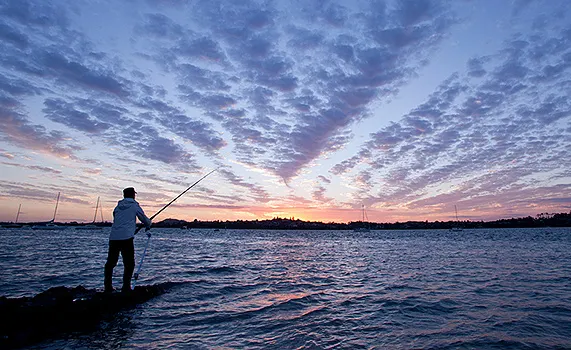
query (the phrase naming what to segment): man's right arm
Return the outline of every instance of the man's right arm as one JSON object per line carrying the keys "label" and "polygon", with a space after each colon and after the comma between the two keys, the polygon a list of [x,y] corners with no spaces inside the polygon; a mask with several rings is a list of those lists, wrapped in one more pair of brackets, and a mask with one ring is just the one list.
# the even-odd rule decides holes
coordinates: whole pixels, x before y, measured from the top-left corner
{"label": "man's right arm", "polygon": [[146,216],[143,210],[140,206],[138,206],[137,211],[137,216],[139,219],[145,226],[147,230],[150,229],[152,223],[150,219]]}

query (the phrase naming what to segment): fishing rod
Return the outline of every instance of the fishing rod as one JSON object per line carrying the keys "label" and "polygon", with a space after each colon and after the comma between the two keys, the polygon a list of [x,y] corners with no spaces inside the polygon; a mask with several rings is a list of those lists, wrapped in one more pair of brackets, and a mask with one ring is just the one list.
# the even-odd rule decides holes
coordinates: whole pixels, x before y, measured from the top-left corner
{"label": "fishing rod", "polygon": [[[198,180],[181,193],[162,208],[148,219],[152,220],[153,219],[173,203],[179,198],[200,182],[205,178],[211,174],[219,168],[216,168],[205,175]],[[151,235],[149,232],[147,235],[148,238],[136,273],[133,276],[134,280],[133,285],[133,290],[135,287],[137,279],[138,280],[140,269],[141,271],[142,266],[147,250],[150,241]],[[137,234],[143,227],[142,225],[136,229],[135,234]]]}

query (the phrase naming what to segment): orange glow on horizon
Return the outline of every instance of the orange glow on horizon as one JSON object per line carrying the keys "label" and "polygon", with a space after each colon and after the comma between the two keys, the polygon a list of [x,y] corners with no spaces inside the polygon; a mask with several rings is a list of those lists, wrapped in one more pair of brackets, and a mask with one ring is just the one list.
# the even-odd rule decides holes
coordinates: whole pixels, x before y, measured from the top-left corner
{"label": "orange glow on horizon", "polygon": [[[361,221],[361,213],[359,209],[347,208],[293,207],[279,206],[265,207],[259,206],[230,208],[226,206],[218,208],[211,206],[197,206],[190,208],[173,204],[153,220],[158,222],[169,218],[188,221],[238,221],[270,220],[276,218],[301,220],[306,222],[345,223]],[[454,208],[438,209],[431,212],[413,210],[405,207],[390,209],[367,209],[367,222],[387,223],[413,221],[451,221],[455,220]],[[54,205],[52,201],[15,200],[6,198],[0,198],[0,222],[11,222],[15,219],[19,203],[23,204],[18,222],[34,222],[52,220]],[[459,216],[460,220],[481,221],[491,221],[516,217],[535,216],[541,213],[553,213],[568,212],[559,208],[535,205],[508,210],[503,206],[495,203],[485,208],[471,209],[463,209]],[[93,220],[95,204],[82,205],[64,200],[60,201],[56,218],[56,222],[74,222],[87,223]],[[112,214],[116,201],[106,201],[102,203],[104,221],[112,221]],[[139,202],[149,217],[161,209],[163,205],[150,205],[142,200]],[[98,213],[96,222],[100,221],[102,215]],[[505,210],[500,213],[499,209]]]}

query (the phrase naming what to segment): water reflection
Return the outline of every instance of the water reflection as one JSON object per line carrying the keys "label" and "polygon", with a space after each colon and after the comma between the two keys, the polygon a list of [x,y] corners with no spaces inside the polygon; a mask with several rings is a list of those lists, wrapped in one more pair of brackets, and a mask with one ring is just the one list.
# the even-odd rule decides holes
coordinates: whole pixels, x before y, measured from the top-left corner
{"label": "water reflection", "polygon": [[88,329],[82,332],[77,332],[70,334],[65,334],[58,336],[64,339],[55,340],[48,340],[34,346],[34,348],[43,349],[88,349],[116,349],[124,347],[133,336],[137,330],[133,321],[133,319],[138,312],[136,311],[121,312],[114,315],[111,315],[98,324],[94,325],[93,329]]}
{"label": "water reflection", "polygon": [[[178,230],[156,230],[141,274],[140,284],[187,280],[185,285],[146,303],[141,308],[109,320],[90,333],[69,335],[42,345],[51,348],[114,348],[118,347],[233,348],[361,347],[450,348],[525,347],[528,341],[534,347],[571,347],[571,330],[566,327],[571,321],[571,288],[568,278],[571,273],[571,257],[568,253],[571,237],[570,229],[535,230],[464,230],[461,235],[444,231],[381,231],[357,234],[337,231],[250,231],[190,232]],[[70,286],[83,285],[89,288],[101,288],[107,238],[105,234],[68,231],[64,237],[53,231],[23,239],[19,233],[5,232],[0,245],[0,290],[2,295],[31,295],[57,284]],[[135,239],[137,253],[142,252],[145,239]]]}

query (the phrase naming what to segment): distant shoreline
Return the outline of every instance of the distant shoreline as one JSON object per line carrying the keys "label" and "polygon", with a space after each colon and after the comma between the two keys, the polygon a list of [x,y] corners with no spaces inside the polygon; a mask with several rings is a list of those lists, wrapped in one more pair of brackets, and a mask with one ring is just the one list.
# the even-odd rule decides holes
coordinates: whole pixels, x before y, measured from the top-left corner
{"label": "distant shoreline", "polygon": [[[450,229],[454,227],[459,227],[463,229],[494,228],[523,228],[546,227],[571,227],[571,213],[558,213],[556,214],[541,214],[535,217],[514,218],[491,221],[437,221],[433,222],[423,221],[413,221],[389,223],[365,222],[335,223],[336,222],[327,223],[294,219],[276,218],[269,220],[256,220],[246,221],[242,220],[230,221],[201,221],[197,220],[189,221],[170,218],[154,223],[153,227],[162,228],[201,229],[278,229],[287,230],[291,229],[302,230],[353,230],[364,226],[371,230],[428,229]],[[55,224],[66,227],[74,227],[83,226],[94,223],[67,222]],[[96,226],[107,227],[111,226],[110,222],[96,224]],[[34,225],[39,223],[21,223],[24,227]],[[0,225],[9,225],[9,222],[2,222]]]}

